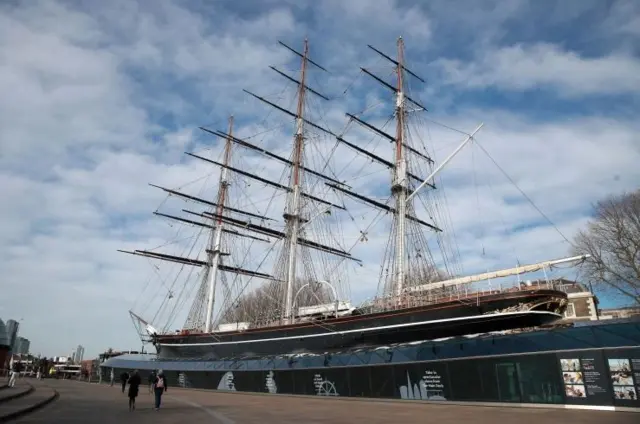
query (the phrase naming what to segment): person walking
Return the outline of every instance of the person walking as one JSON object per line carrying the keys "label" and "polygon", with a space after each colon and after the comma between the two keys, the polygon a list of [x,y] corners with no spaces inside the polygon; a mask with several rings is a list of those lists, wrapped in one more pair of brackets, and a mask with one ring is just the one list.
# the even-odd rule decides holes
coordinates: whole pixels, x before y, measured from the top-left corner
{"label": "person walking", "polygon": [[137,370],[135,370],[129,378],[128,382],[129,384],[128,396],[129,398],[129,410],[131,411],[135,410],[135,401],[139,391],[139,387],[141,383],[141,379]]}
{"label": "person walking", "polygon": [[115,369],[111,368],[110,375],[110,386],[113,386],[114,384],[115,377],[114,370]]}
{"label": "person walking", "polygon": [[8,385],[10,387],[14,387],[15,385],[15,381],[17,377],[17,363],[12,361],[10,368],[10,379]]}
{"label": "person walking", "polygon": [[154,391],[154,385],[156,377],[156,375],[154,371],[151,371],[148,378],[148,386],[149,392],[151,395]]}
{"label": "person walking", "polygon": [[129,378],[129,374],[125,371],[120,376],[122,388],[122,393],[124,393],[127,382]]}
{"label": "person walking", "polygon": [[161,403],[161,398],[163,393],[167,391],[167,385],[165,376],[162,370],[158,370],[158,372],[154,382],[155,406],[155,411],[159,410]]}

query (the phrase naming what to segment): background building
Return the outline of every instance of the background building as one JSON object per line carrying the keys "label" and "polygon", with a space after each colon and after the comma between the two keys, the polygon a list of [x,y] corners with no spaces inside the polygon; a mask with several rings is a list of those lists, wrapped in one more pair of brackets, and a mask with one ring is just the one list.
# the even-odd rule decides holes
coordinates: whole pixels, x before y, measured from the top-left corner
{"label": "background building", "polygon": [[564,314],[566,321],[598,320],[598,311],[597,307],[599,302],[596,296],[583,284],[577,282],[564,279],[558,280],[561,285],[561,290],[567,293],[569,302],[566,310]]}
{"label": "background building", "polygon": [[8,359],[8,355],[10,348],[10,341],[8,335],[7,329],[4,323],[0,318],[0,369],[4,369],[5,363]]}
{"label": "background building", "polygon": [[65,364],[70,362],[71,358],[67,356],[55,356],[52,358],[52,362],[55,364]]}
{"label": "background building", "polygon": [[640,316],[640,307],[634,306],[627,307],[603,309],[601,309],[600,314],[601,319],[610,319],[629,318],[637,316]]}
{"label": "background building", "polygon": [[76,349],[75,354],[74,363],[80,363],[83,361],[84,353],[85,348],[81,345],[78,345]]}
{"label": "background building", "polygon": [[13,353],[17,354],[21,354],[25,355],[29,353],[30,344],[30,340],[22,337],[18,336],[15,341],[14,347],[12,351]]}
{"label": "background building", "polygon": [[18,334],[19,327],[19,323],[17,321],[13,320],[8,320],[6,324],[6,332],[9,342],[10,350],[13,351]]}
{"label": "background building", "polygon": [[597,297],[583,284],[575,281],[560,278],[549,281],[544,279],[533,281],[529,280],[519,283],[523,286],[530,287],[548,288],[550,284],[557,289],[567,293],[568,303],[564,315],[563,322],[567,323],[581,321],[593,321],[599,319],[597,306],[599,302]]}

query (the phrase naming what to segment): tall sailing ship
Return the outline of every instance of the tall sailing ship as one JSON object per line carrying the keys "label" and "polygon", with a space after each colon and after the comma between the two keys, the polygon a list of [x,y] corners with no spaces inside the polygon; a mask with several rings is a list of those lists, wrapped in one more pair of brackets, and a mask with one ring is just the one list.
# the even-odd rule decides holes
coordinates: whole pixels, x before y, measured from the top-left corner
{"label": "tall sailing ship", "polygon": [[[236,137],[232,117],[226,130],[200,129],[224,142],[221,161],[193,153],[187,155],[221,169],[215,200],[160,186],[168,195],[207,208],[202,211],[183,209],[181,215],[155,211],[158,216],[198,231],[198,242],[189,243],[186,256],[149,249],[123,252],[176,264],[180,268],[161,305],[175,321],[178,300],[184,302],[194,290],[192,305],[182,330],[156,329],[157,323],[133,311],[129,311],[141,335],[156,346],[160,358],[197,358],[212,359],[329,351],[364,346],[376,346],[462,335],[540,326],[560,319],[567,303],[567,295],[552,283],[532,285],[520,284],[480,291],[473,283],[550,269],[555,265],[580,263],[585,257],[564,258],[460,278],[457,254],[446,250],[448,218],[443,214],[436,184],[440,171],[472,140],[480,125],[443,161],[437,165],[411,125],[412,118],[427,110],[410,91],[409,79],[425,82],[405,65],[403,39],[398,38],[396,59],[371,46],[367,46],[395,69],[393,84],[369,69],[361,68],[361,74],[385,88],[395,97],[387,125],[396,127],[391,132],[362,119],[363,113],[347,113],[346,130],[338,132],[310,114],[309,103],[330,99],[309,85],[311,71],[327,71],[310,57],[306,39],[301,52],[279,42],[301,61],[299,79],[271,66],[271,68],[295,87],[294,108],[290,109],[246,90],[247,94],[288,119],[293,128],[293,145],[289,156],[280,155],[247,137]],[[370,228],[385,219],[386,248],[382,251],[377,296],[357,306],[345,299],[354,281],[347,276],[350,267],[363,263],[351,253],[359,244],[368,242]],[[355,187],[362,186],[374,167],[390,170],[391,180],[379,198],[362,194]],[[280,182],[236,164],[243,158],[257,158],[285,166]],[[392,159],[346,136],[347,129],[355,126],[369,133],[376,139],[390,142],[382,147]],[[345,221],[353,225],[349,233],[355,242],[347,248],[343,233]],[[372,212],[373,218],[359,220],[353,215],[362,210]],[[367,159],[363,167],[352,166],[351,156]],[[443,259],[437,262],[433,254],[434,246],[439,246]],[[177,298],[174,288],[178,281],[186,281]],[[282,221],[269,213],[280,208]]]}

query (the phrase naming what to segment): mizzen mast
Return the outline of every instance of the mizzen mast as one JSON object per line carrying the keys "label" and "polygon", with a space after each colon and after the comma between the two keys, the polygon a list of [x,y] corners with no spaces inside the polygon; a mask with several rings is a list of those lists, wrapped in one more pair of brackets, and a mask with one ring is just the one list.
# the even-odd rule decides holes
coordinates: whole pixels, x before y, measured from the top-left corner
{"label": "mizzen mast", "polygon": [[[155,211],[154,215],[180,222],[184,224],[205,228],[210,234],[205,248],[206,260],[179,256],[149,250],[119,251],[139,256],[196,267],[205,268],[202,284],[202,299],[196,297],[186,324],[189,329],[196,328],[212,333],[214,321],[213,313],[217,286],[221,271],[251,277],[273,280],[272,276],[258,271],[223,264],[223,257],[231,255],[222,249],[223,234],[231,236],[269,243],[271,239],[250,234],[252,231],[261,235],[274,236],[258,230],[265,227],[247,228],[243,221],[233,218],[230,213],[243,215],[249,218],[256,218],[262,221],[274,220],[269,217],[229,206],[230,171],[243,172],[230,166],[233,146],[240,140],[233,136],[233,115],[229,119],[229,126],[226,132],[201,129],[225,140],[223,159],[221,163],[190,153],[185,154],[220,166],[221,170],[216,201],[212,201],[171,189],[151,184],[150,185],[174,196],[210,207],[211,211],[197,213],[182,209],[184,212],[204,218],[204,222]],[[238,231],[230,227],[240,227],[245,231]]]}

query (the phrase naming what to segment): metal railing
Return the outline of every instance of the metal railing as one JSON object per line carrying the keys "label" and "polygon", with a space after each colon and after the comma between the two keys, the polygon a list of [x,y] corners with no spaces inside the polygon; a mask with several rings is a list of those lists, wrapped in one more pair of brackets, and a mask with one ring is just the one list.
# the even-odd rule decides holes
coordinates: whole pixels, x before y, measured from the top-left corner
{"label": "metal railing", "polygon": [[[496,284],[488,281],[484,284],[486,288],[475,288],[471,285],[464,284],[442,288],[436,288],[422,292],[407,293],[399,296],[376,297],[360,305],[358,309],[365,313],[371,313],[393,311],[455,301],[468,304],[479,303],[487,296],[538,290],[542,289],[563,291],[563,286],[560,279],[556,280],[548,280],[529,282],[518,282],[514,285],[504,286],[500,284],[496,289]],[[260,314],[256,314],[255,318],[246,320],[250,323],[250,329],[274,327],[282,325],[280,318],[281,314],[276,309]],[[323,320],[309,321],[322,326]],[[198,331],[189,331],[190,334],[198,334]],[[302,322],[296,319],[297,323]]]}
{"label": "metal railing", "polygon": [[470,304],[473,303],[480,303],[481,299],[487,296],[518,292],[539,290],[541,289],[562,291],[562,285],[556,280],[548,280],[534,283],[524,282],[520,282],[519,284],[506,287],[499,286],[495,289],[491,283],[487,283],[488,288],[484,289],[475,289],[467,284],[456,286],[451,286],[444,288],[437,288],[422,292],[404,294],[399,296],[379,297],[373,298],[367,304],[360,306],[368,312],[381,312],[418,307],[454,301]]}

